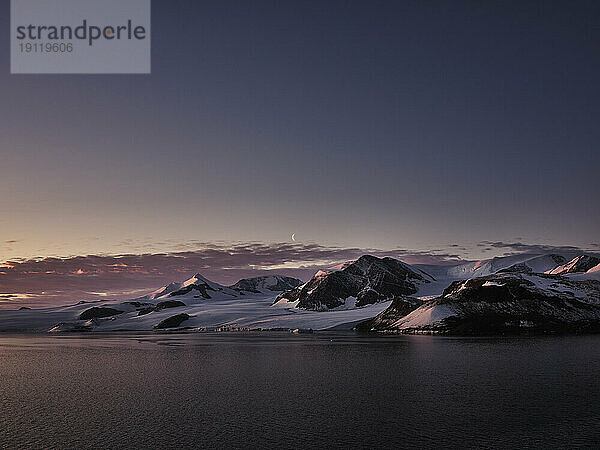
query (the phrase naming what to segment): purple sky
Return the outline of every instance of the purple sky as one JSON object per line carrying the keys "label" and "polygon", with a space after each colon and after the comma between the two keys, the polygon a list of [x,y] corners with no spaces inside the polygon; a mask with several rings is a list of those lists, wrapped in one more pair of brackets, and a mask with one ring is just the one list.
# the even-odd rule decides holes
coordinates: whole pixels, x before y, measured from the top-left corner
{"label": "purple sky", "polygon": [[[153,0],[152,75],[9,75],[8,32],[0,37],[0,263],[7,267],[0,269],[0,295],[47,292],[63,291],[62,297],[140,289],[187,276],[205,267],[216,280],[229,283],[253,270],[246,260],[218,256],[206,263],[207,243],[226,256],[225,248],[258,241],[267,254],[251,261],[277,267],[282,262],[280,245],[296,232],[299,248],[339,249],[325,258],[295,254],[284,256],[287,272],[305,277],[324,261],[348,260],[364,248],[408,258],[427,255],[477,259],[513,250],[482,243],[519,243],[590,248],[597,242],[600,211],[596,206],[600,132],[600,3],[593,1],[568,2],[388,1],[213,1]],[[93,274],[86,269],[100,254],[104,266],[123,253],[138,259],[139,271],[117,269]],[[0,28],[9,28],[9,0],[0,0]],[[43,265],[59,274],[28,273]]]}

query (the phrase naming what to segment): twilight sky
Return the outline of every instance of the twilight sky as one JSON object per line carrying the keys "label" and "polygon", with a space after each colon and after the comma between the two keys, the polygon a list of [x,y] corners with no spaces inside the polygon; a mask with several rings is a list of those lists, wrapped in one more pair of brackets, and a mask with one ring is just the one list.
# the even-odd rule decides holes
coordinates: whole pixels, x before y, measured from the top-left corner
{"label": "twilight sky", "polygon": [[[600,218],[595,195],[600,165],[600,3],[593,1],[563,2],[395,1],[200,1],[152,0],[152,75],[10,75],[8,32],[0,37],[0,262],[25,262],[32,257],[169,253],[207,249],[204,243],[270,245],[288,242],[293,231],[302,245],[341,249],[374,249],[429,252],[443,260],[501,255],[507,248],[487,246],[483,241],[596,248]],[[0,28],[9,29],[9,0],[0,0]],[[0,272],[0,290],[10,291]]]}

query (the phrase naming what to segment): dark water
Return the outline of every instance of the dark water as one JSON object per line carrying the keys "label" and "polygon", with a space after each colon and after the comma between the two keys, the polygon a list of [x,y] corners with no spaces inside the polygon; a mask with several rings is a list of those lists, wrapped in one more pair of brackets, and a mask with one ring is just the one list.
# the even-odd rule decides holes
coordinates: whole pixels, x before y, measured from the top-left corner
{"label": "dark water", "polygon": [[290,448],[369,448],[484,447],[515,448],[600,447],[600,336],[532,338],[445,338],[425,336],[364,337],[352,335],[295,335],[270,333],[264,334],[60,336],[0,336],[0,445],[4,448],[243,448],[269,447]]}

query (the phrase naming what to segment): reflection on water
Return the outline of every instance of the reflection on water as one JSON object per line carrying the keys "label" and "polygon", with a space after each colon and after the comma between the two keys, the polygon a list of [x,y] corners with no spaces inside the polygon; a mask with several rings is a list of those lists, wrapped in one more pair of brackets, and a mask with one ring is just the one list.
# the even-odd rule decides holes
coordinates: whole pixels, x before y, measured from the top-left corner
{"label": "reflection on water", "polygon": [[285,333],[169,335],[139,334],[35,336],[29,335],[0,335],[0,444],[4,447],[105,448],[278,446],[291,448],[352,447],[501,447],[596,446],[600,439],[600,336],[523,338],[450,338],[427,336],[359,336],[352,334],[289,335]]}

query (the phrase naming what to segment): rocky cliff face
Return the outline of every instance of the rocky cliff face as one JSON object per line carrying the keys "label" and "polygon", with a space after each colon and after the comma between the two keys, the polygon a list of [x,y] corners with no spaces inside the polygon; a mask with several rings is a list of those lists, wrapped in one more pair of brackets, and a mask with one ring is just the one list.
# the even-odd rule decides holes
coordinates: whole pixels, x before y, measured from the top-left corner
{"label": "rocky cliff face", "polygon": [[301,284],[301,280],[290,277],[278,275],[273,275],[242,279],[233,285],[228,287],[219,284],[207,279],[200,274],[198,274],[193,277],[181,283],[175,282],[163,287],[148,295],[139,299],[142,301],[152,301],[168,299],[175,299],[183,301],[187,304],[200,302],[206,300],[219,300],[237,298],[241,296],[259,296],[274,295],[279,292],[295,288]]}
{"label": "rocky cliff face", "polygon": [[301,285],[302,281],[296,278],[278,275],[268,275],[270,276],[265,276],[243,279],[229,287],[241,293],[281,292],[293,289]]}
{"label": "rocky cliff face", "polygon": [[594,256],[588,255],[580,255],[567,263],[559,266],[553,269],[546,272],[546,273],[551,274],[556,274],[558,275],[570,273],[577,273],[586,272],[591,269],[600,264],[600,258]]}
{"label": "rocky cliff face", "polygon": [[520,263],[514,264],[509,267],[499,270],[498,273],[542,273],[548,270],[565,263],[566,259],[562,256],[557,254],[549,254],[532,258],[526,261]]}
{"label": "rocky cliff face", "polygon": [[353,263],[346,265],[340,270],[328,272],[319,271],[308,283],[295,289],[282,293],[277,297],[276,302],[285,301],[291,303],[295,303],[297,307],[310,310],[326,310],[341,307],[359,307],[370,304],[412,295],[418,291],[418,286],[433,281],[429,275],[410,266],[392,258],[379,258],[368,255],[364,255]]}
{"label": "rocky cliff face", "polygon": [[403,311],[394,312],[389,308],[374,319],[369,325],[371,330],[407,332],[433,332],[463,334],[493,334],[525,329],[543,332],[568,331],[575,332],[600,331],[600,280],[572,280],[558,275],[502,273],[452,283],[441,296],[427,302],[408,314],[403,315]]}
{"label": "rocky cliff face", "polygon": [[421,300],[413,297],[399,297],[394,299],[388,308],[374,318],[358,324],[355,329],[358,331],[381,331],[393,327],[394,323],[397,322],[399,317],[404,317],[425,303]]}

